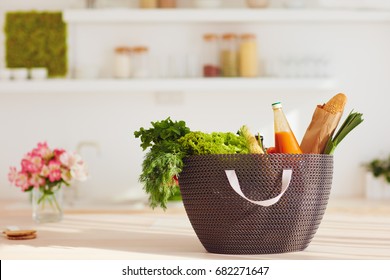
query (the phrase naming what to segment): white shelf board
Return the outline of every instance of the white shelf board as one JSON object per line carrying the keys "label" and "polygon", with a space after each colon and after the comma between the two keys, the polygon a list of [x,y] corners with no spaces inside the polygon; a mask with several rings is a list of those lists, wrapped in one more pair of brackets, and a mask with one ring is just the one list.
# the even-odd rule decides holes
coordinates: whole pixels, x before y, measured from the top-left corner
{"label": "white shelf board", "polygon": [[390,11],[360,10],[311,9],[218,9],[155,9],[151,10],[135,9],[127,9],[70,9],[64,11],[63,16],[64,20],[69,23],[115,23],[138,22],[196,22],[200,23],[221,22],[356,22],[379,22],[390,21]]}
{"label": "white shelf board", "polygon": [[65,79],[52,79],[40,81],[27,80],[23,81],[0,81],[0,93],[23,92],[109,92],[115,91],[130,92],[142,91],[159,92],[168,92],[219,91],[251,91],[274,90],[321,90],[334,89],[335,85],[334,81],[330,79],[300,79],[260,78],[192,78],[190,79],[131,79],[125,80],[107,79],[87,80]]}

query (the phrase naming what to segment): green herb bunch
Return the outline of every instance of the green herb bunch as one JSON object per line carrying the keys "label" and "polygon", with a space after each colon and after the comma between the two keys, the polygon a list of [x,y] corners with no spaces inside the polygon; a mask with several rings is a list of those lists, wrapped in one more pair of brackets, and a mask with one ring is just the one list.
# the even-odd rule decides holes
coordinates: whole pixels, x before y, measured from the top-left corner
{"label": "green herb bunch", "polygon": [[141,140],[141,146],[144,151],[149,149],[145,156],[142,166],[142,172],[139,178],[140,182],[143,183],[145,191],[149,194],[149,201],[152,208],[159,206],[166,210],[168,200],[176,200],[181,197],[178,182],[179,175],[182,170],[184,157],[192,155],[221,154],[248,154],[250,150],[248,141],[243,135],[226,132],[218,132],[206,133],[197,131],[193,132],[187,127],[184,121],[173,122],[169,117],[167,119],[156,122],[151,122],[152,126],[150,129],[140,128],[140,130],[134,132],[135,137]]}
{"label": "green herb bunch", "polygon": [[173,122],[169,117],[167,119],[156,122],[151,122],[152,128],[148,129],[140,128],[140,130],[134,132],[134,136],[141,139],[141,146],[143,150],[150,149],[145,156],[142,166],[142,172],[139,178],[140,182],[143,183],[145,191],[149,194],[149,201],[152,208],[159,206],[166,210],[166,205],[169,199],[180,196],[180,191],[178,187],[177,177],[182,170],[184,153],[178,141],[183,136],[190,132],[184,121]]}

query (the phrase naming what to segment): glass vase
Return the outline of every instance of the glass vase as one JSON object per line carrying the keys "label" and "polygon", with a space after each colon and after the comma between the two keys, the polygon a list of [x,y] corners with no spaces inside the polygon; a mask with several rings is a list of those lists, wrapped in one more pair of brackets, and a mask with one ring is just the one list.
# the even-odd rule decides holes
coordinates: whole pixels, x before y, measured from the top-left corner
{"label": "glass vase", "polygon": [[46,186],[33,189],[32,194],[33,218],[38,223],[58,222],[62,220],[63,214],[62,205],[63,207],[63,198],[62,189],[60,185],[52,186],[53,187]]}

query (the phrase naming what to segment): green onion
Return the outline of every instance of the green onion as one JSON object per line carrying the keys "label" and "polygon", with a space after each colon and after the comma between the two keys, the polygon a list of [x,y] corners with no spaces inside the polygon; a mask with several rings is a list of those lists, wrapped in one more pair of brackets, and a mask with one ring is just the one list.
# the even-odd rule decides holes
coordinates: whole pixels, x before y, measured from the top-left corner
{"label": "green onion", "polygon": [[357,112],[353,112],[353,110],[352,110],[338,131],[333,138],[331,136],[328,141],[324,151],[324,154],[333,154],[338,144],[344,139],[346,135],[352,131],[358,125],[363,122],[362,116],[363,114]]}

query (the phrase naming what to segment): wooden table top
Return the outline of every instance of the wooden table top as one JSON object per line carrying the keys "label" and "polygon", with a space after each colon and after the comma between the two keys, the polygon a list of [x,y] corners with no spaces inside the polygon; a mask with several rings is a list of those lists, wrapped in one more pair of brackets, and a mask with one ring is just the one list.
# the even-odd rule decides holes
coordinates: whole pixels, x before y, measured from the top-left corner
{"label": "wooden table top", "polygon": [[16,226],[36,229],[38,235],[36,239],[19,241],[9,240],[0,235],[0,259],[64,259],[81,260],[111,259],[115,260],[126,259],[236,259],[245,260],[268,259],[284,260],[293,259],[303,260],[310,259],[390,259],[390,202],[370,202],[363,200],[331,200],[328,208],[318,231],[308,248],[304,251],[283,254],[267,255],[219,255],[206,252],[192,228],[183,208],[174,208],[164,212],[160,210],[154,211],[148,209],[140,210],[117,207],[70,209],[65,210],[64,219],[58,223],[36,224],[32,221],[30,207],[16,207],[14,203],[7,201],[0,202],[0,229],[4,229],[8,226]]}

